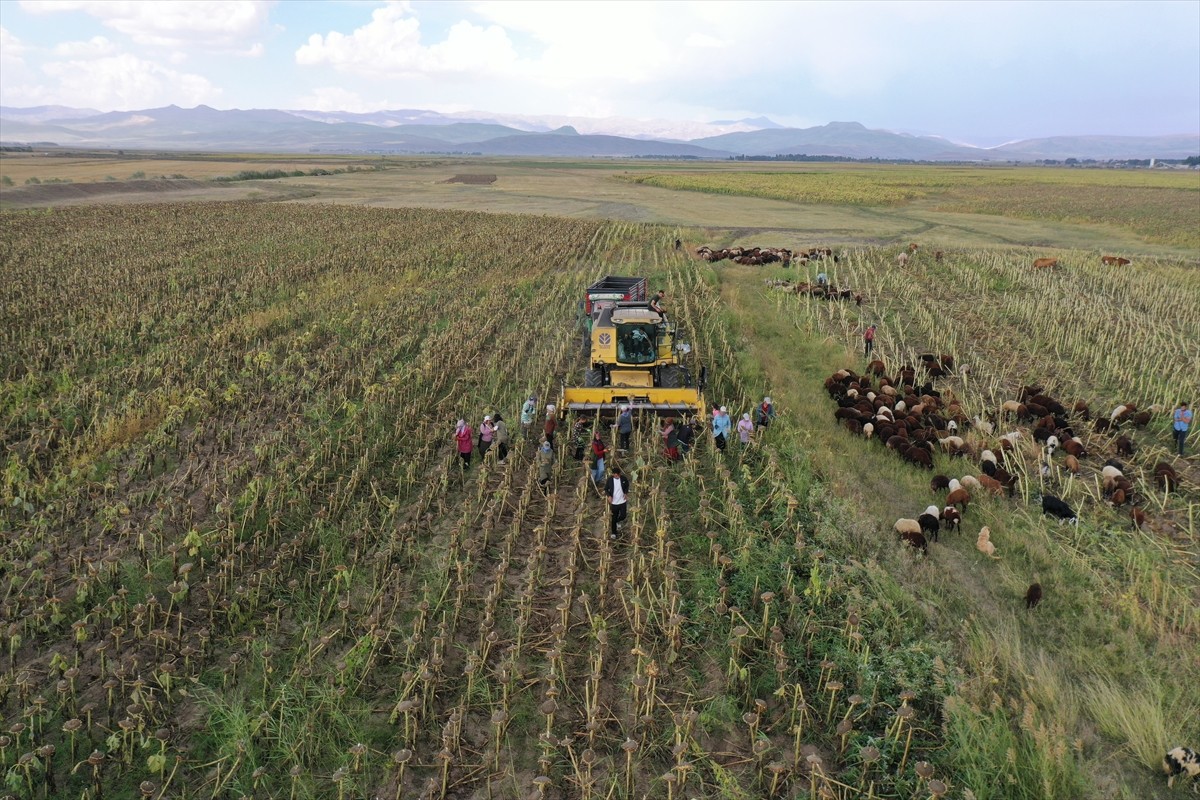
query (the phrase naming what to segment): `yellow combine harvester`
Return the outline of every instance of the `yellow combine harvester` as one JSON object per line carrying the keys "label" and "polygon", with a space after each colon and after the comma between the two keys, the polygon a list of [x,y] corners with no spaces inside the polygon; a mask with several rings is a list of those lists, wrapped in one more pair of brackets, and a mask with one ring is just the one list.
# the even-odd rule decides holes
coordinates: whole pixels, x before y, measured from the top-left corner
{"label": "yellow combine harvester", "polygon": [[608,276],[589,287],[584,305],[589,332],[587,342],[591,365],[585,373],[583,387],[564,387],[559,406],[560,413],[598,413],[603,416],[614,416],[623,404],[661,416],[704,415],[706,408],[703,394],[704,368],[694,377],[691,366],[696,357],[690,344],[679,341],[676,326],[646,300],[646,278]]}

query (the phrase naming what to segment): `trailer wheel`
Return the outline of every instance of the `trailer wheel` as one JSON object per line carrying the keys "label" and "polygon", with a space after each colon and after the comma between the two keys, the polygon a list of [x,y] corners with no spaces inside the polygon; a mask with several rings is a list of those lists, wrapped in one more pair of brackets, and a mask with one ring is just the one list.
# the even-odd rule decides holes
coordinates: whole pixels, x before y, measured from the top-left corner
{"label": "trailer wheel", "polygon": [[681,388],[683,385],[684,377],[682,368],[677,365],[667,365],[660,368],[659,373],[659,384],[660,388]]}
{"label": "trailer wheel", "polygon": [[584,372],[584,385],[588,388],[598,388],[604,386],[604,375],[602,370],[596,369],[590,369]]}

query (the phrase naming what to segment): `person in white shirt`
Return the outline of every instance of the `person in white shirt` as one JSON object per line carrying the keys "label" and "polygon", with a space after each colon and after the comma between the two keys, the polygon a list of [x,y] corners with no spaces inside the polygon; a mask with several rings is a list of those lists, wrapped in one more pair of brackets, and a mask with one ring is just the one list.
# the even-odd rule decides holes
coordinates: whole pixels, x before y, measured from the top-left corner
{"label": "person in white shirt", "polygon": [[614,466],[605,482],[605,494],[610,510],[610,538],[615,540],[618,524],[626,518],[627,504],[629,485],[629,480],[623,473],[620,467]]}

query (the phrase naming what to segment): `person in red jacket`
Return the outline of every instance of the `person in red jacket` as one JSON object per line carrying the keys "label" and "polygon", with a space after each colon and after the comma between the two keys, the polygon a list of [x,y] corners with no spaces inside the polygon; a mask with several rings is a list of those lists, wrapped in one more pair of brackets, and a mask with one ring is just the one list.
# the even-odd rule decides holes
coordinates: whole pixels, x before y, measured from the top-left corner
{"label": "person in red jacket", "polygon": [[873,324],[866,329],[863,336],[865,348],[865,356],[869,358],[873,349],[873,345],[876,331],[876,326]]}
{"label": "person in red jacket", "polygon": [[470,426],[463,419],[459,419],[456,426],[455,437],[457,444],[457,451],[462,461],[463,470],[469,468],[474,447],[473,438],[473,432]]}

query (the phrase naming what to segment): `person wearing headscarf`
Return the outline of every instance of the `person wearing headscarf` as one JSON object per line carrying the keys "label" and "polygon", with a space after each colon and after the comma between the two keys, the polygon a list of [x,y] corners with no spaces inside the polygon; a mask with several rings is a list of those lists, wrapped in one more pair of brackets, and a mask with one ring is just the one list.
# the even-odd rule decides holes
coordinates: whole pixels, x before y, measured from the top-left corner
{"label": "person wearing headscarf", "polygon": [[665,423],[662,433],[662,437],[664,442],[664,455],[668,461],[680,461],[680,456],[677,430],[675,426],[673,418],[668,418]]}
{"label": "person wearing headscarf", "polygon": [[623,451],[628,449],[631,434],[633,429],[632,412],[630,406],[626,404],[621,406],[621,410],[617,420],[617,429],[619,440],[619,449]]}
{"label": "person wearing headscarf", "polygon": [[749,413],[744,413],[737,424],[737,429],[741,443],[745,446],[749,444],[751,435],[755,429]]}
{"label": "person wearing headscarf", "polygon": [[731,423],[726,406],[721,406],[715,415],[713,421],[713,436],[717,449],[723,451],[725,448],[727,439],[731,429]]}
{"label": "person wearing headscarf", "polygon": [[760,405],[757,410],[757,427],[766,429],[775,417],[775,412],[771,398],[767,396]]}
{"label": "person wearing headscarf", "polygon": [[479,431],[479,447],[481,458],[485,456],[490,449],[493,442],[495,430],[491,415],[485,415]]}
{"label": "person wearing headscarf", "polygon": [[531,394],[522,407],[520,413],[520,417],[521,433],[523,438],[527,439],[529,434],[529,430],[534,420],[536,413],[536,406],[537,396]]}
{"label": "person wearing headscarf", "polygon": [[592,481],[598,485],[604,480],[605,474],[605,456],[608,448],[602,439],[600,431],[596,429],[591,442],[591,456],[593,464],[591,475],[592,473]]}
{"label": "person wearing headscarf", "polygon": [[543,431],[545,439],[553,446],[555,432],[557,425],[555,411],[555,406],[549,403],[546,407],[546,419],[544,425]]}
{"label": "person wearing headscarf", "polygon": [[462,461],[463,468],[469,468],[474,447],[473,442],[473,432],[470,426],[463,419],[459,419],[456,424],[455,437],[457,444],[457,451]]}
{"label": "person wearing headscarf", "polygon": [[538,485],[544,488],[552,478],[552,469],[556,459],[552,444],[548,441],[543,441],[537,453],[538,473]]}
{"label": "person wearing headscarf", "polygon": [[498,449],[498,465],[504,465],[509,449],[509,435],[505,421],[500,413],[494,414],[494,440]]}

